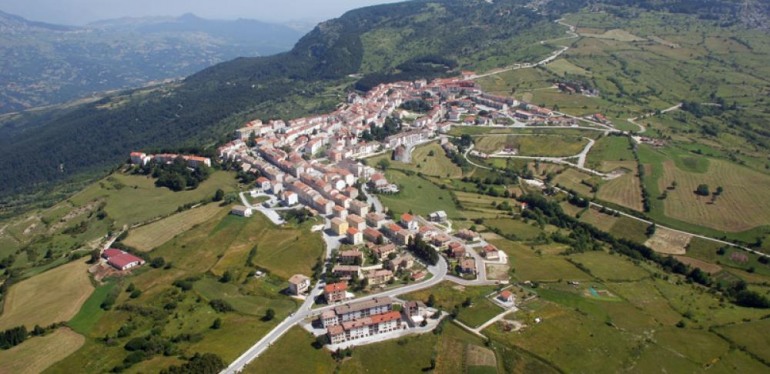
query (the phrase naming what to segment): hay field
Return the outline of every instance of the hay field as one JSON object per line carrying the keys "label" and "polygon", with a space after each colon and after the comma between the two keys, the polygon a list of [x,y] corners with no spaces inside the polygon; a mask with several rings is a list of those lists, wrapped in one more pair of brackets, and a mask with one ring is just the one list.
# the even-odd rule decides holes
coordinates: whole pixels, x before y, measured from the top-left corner
{"label": "hay field", "polygon": [[[752,170],[729,162],[717,159],[710,159],[707,171],[703,173],[683,171],[671,160],[663,161],[663,176],[657,181],[661,192],[676,181],[678,185],[675,190],[668,190],[668,197],[664,201],[664,211],[666,216],[691,223],[729,232],[743,231],[770,223],[770,185],[770,176]],[[711,204],[712,197],[698,196],[694,192],[699,184],[707,184],[712,192],[720,185],[725,191]]]}
{"label": "hay field", "polygon": [[0,373],[27,374],[40,373],[55,363],[63,359],[79,349],[85,342],[85,338],[78,334],[67,328],[59,328],[54,332],[46,336],[33,338],[19,345],[8,350],[0,350]]}
{"label": "hay field", "polygon": [[581,36],[593,38],[614,40],[624,42],[643,41],[647,39],[634,35],[627,31],[620,29],[613,29],[605,31],[604,33],[581,33]]}
{"label": "hay field", "polygon": [[16,326],[25,325],[29,331],[36,325],[46,326],[56,322],[67,321],[75,315],[94,289],[90,282],[87,271],[87,265],[79,260],[74,262],[61,266],[11,286],[6,299],[3,313],[0,317],[0,331]]}
{"label": "hay field", "polygon": [[654,235],[645,242],[644,244],[659,253],[675,255],[684,255],[686,252],[686,248],[689,242],[692,238],[692,236],[687,234],[682,233],[663,228],[658,227]]}
{"label": "hay field", "polygon": [[643,211],[641,183],[637,175],[637,165],[632,161],[619,161],[611,162],[607,161],[602,163],[610,170],[615,170],[619,168],[631,170],[618,177],[605,182],[600,187],[598,193],[598,198],[630,208],[639,211]]}
{"label": "hay field", "polygon": [[194,226],[203,223],[215,215],[223,208],[216,204],[208,204],[206,205],[179,213],[150,224],[131,231],[129,235],[124,242],[128,245],[132,246],[142,251],[149,251],[165,243],[177,235],[182,233],[190,229]]}

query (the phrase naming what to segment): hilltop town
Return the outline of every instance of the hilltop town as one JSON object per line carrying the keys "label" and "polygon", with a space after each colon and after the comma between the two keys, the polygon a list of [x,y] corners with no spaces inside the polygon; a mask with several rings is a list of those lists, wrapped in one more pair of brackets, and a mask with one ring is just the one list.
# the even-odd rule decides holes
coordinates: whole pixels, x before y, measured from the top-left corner
{"label": "hilltop town", "polygon": [[[507,263],[507,255],[472,231],[465,229],[453,233],[445,211],[436,211],[426,218],[407,213],[393,218],[375,196],[380,193],[399,193],[398,185],[389,182],[383,174],[360,160],[383,153],[391,153],[394,160],[407,162],[415,146],[438,139],[446,152],[457,152],[456,140],[446,135],[453,126],[543,127],[572,128],[583,122],[602,131],[615,131],[602,114],[581,119],[508,97],[486,94],[472,79],[474,72],[463,72],[461,78],[382,84],[365,94],[349,93],[346,103],[330,114],[290,120],[251,121],[236,131],[234,140],[218,148],[219,162],[233,164],[242,172],[256,175],[256,184],[249,197],[269,196],[264,204],[252,205],[245,193],[241,193],[242,204],[233,208],[232,214],[248,217],[260,210],[277,225],[283,222],[277,210],[304,209],[325,219],[323,229],[328,248],[325,275],[314,289],[308,276],[296,273],[289,281],[289,293],[306,301],[294,321],[322,339],[332,349],[373,342],[432,329],[442,317],[442,312],[423,304],[398,302],[400,313],[393,308],[392,296],[416,290],[402,285],[414,282],[423,289],[445,278],[466,285],[501,284],[486,278],[486,263]],[[131,163],[167,162],[181,156],[190,168],[210,164],[210,160],[192,156],[135,154],[131,154]],[[514,307],[514,295],[506,290],[492,298],[507,311]],[[355,295],[362,291],[377,293],[362,300]],[[490,156],[473,150],[473,156],[484,158]],[[310,310],[317,301],[328,306]],[[313,324],[299,318],[315,318]],[[253,349],[251,355],[259,355],[260,349]],[[517,150],[506,150],[511,155]]]}

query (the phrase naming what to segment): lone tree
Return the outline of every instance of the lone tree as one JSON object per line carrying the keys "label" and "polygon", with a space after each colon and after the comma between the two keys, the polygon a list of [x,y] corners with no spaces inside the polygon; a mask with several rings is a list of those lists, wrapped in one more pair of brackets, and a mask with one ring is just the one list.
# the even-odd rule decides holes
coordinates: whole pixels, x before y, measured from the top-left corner
{"label": "lone tree", "polygon": [[716,195],[720,195],[722,194],[724,190],[722,186],[719,186],[715,189],[717,190],[713,193]]}
{"label": "lone tree", "polygon": [[381,159],[377,164],[378,167],[384,171],[388,169],[390,166],[390,161],[386,159]]}
{"label": "lone tree", "polygon": [[706,184],[699,184],[696,189],[695,192],[697,195],[704,196],[709,196],[710,194],[709,186]]}
{"label": "lone tree", "polygon": [[271,321],[275,316],[275,312],[272,308],[268,308],[266,312],[264,318],[263,316],[263,321]]}
{"label": "lone tree", "polygon": [[657,224],[653,223],[652,224],[648,226],[645,233],[647,237],[651,237],[655,234],[656,230],[656,225]]}

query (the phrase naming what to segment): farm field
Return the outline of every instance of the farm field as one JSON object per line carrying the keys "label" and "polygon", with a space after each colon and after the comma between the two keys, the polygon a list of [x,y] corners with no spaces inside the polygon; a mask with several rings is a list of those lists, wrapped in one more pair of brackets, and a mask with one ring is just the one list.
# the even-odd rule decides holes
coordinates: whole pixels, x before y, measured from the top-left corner
{"label": "farm field", "polygon": [[216,190],[221,188],[226,192],[234,191],[237,183],[232,172],[217,171],[211,174],[208,180],[204,181],[197,189],[190,191],[174,192],[165,188],[159,188],[154,186],[154,179],[139,175],[129,175],[116,173],[99,182],[92,185],[70,199],[74,204],[81,206],[95,200],[102,200],[106,202],[106,211],[115,221],[115,225],[119,227],[125,224],[130,225],[175,212],[179,206],[196,202],[213,197]]}
{"label": "farm field", "polygon": [[608,161],[634,161],[634,156],[631,150],[631,146],[627,137],[617,136],[605,136],[596,141],[594,145],[587,155],[586,163],[588,167],[606,172],[613,170],[603,166],[603,162]]}
{"label": "farm field", "polygon": [[63,359],[77,350],[84,344],[85,338],[69,329],[62,327],[47,335],[40,337],[35,337],[17,346],[7,350],[0,350],[0,373],[27,374],[35,374],[43,371],[58,361]]}
{"label": "farm field", "polygon": [[498,241],[491,241],[491,243],[503,251],[509,256],[510,262],[515,270],[514,277],[520,281],[556,281],[560,279],[581,280],[588,280],[590,277],[570,263],[562,256],[557,255],[562,251],[555,251],[555,253],[547,253],[541,250],[540,256],[536,251],[540,248],[536,246],[534,250],[520,243],[503,240]]}
{"label": "farm field", "polygon": [[[495,291],[495,287],[489,286],[480,286],[468,287],[460,286],[450,282],[446,281],[430,289],[411,293],[401,296],[406,300],[418,300],[426,302],[431,294],[435,296],[436,305],[445,311],[449,311],[458,306],[459,313],[458,318],[459,320],[473,326],[479,325],[500,313],[502,309],[486,300],[486,296]],[[467,298],[471,298],[472,306],[466,308],[461,305]]]}
{"label": "farm field", "polygon": [[624,216],[620,216],[609,231],[612,234],[620,238],[623,238],[641,243],[644,243],[647,239],[645,233],[648,226],[646,223]]}
{"label": "farm field", "polygon": [[75,315],[94,289],[90,282],[87,271],[87,265],[82,261],[76,261],[46,272],[21,282],[10,287],[4,306],[3,312],[0,316],[0,331],[21,325],[30,330],[36,325],[47,326],[55,322],[67,321]]}
{"label": "farm field", "polygon": [[130,231],[129,235],[124,241],[126,244],[136,248],[141,251],[149,251],[163,244],[175,236],[184,232],[190,229],[194,226],[204,222],[224,208],[213,203],[172,215],[161,220],[138,228]]}
{"label": "farm field", "polygon": [[317,349],[312,346],[316,339],[311,334],[299,327],[293,327],[271,347],[257,360],[246,366],[243,373],[263,373],[267,374],[278,373],[310,373],[323,374],[333,372],[336,366],[335,362],[331,357],[331,352],[325,349]]}
{"label": "farm field", "polygon": [[553,135],[488,135],[475,138],[475,148],[482,152],[489,153],[495,153],[501,151],[507,147],[518,149],[518,155],[525,156],[532,156],[555,157],[573,156],[581,152],[588,143],[588,141],[580,137]]}
{"label": "farm field", "polygon": [[554,178],[554,183],[558,184],[575,191],[581,195],[589,197],[593,195],[592,188],[580,182],[585,181],[595,186],[599,183],[593,176],[587,174],[571,168],[565,170]]}
{"label": "farm field", "polygon": [[684,255],[687,247],[692,236],[678,232],[665,228],[657,228],[655,234],[644,243],[646,245],[658,253],[674,255]]}
{"label": "farm field", "polygon": [[569,256],[574,261],[579,263],[590,269],[592,275],[602,280],[613,281],[636,281],[650,276],[650,273],[641,267],[636,265],[630,260],[624,256],[620,255],[612,255],[603,251],[593,251]]}
{"label": "farm field", "polygon": [[770,337],[765,333],[770,327],[770,319],[762,319],[757,321],[731,326],[727,326],[716,329],[718,332],[725,335],[730,340],[746,348],[749,353],[756,355],[765,360],[770,360],[770,353],[764,348],[770,345]]}
{"label": "farm field", "polygon": [[637,175],[637,165],[632,161],[621,161],[619,162],[604,162],[603,164],[607,169],[614,170],[620,169],[629,170],[617,178],[602,182],[597,194],[597,198],[638,211],[643,211],[641,183]]}
{"label": "farm field", "polygon": [[[683,170],[671,160],[662,163],[663,171],[662,177],[657,184],[662,192],[676,180],[678,186],[673,190],[668,190],[668,198],[664,200],[664,211],[667,216],[716,229],[734,232],[747,230],[759,226],[767,225],[770,221],[770,189],[757,187],[770,185],[770,176],[717,159],[710,159],[705,173]],[[718,187],[724,187],[724,192],[716,198],[698,196],[694,192],[699,184],[707,184],[713,192]]]}

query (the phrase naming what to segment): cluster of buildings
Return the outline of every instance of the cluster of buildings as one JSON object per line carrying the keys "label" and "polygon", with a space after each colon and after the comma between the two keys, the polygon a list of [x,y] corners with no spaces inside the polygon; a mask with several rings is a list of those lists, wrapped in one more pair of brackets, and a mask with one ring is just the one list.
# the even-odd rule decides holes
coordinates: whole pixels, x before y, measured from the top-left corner
{"label": "cluster of buildings", "polygon": [[319,318],[319,322],[327,331],[327,335],[331,344],[337,344],[386,333],[406,329],[410,324],[413,326],[428,317],[431,313],[422,302],[408,302],[403,305],[400,312],[393,310],[393,300],[389,297],[380,297],[368,300],[336,306],[332,309],[324,311]]}
{"label": "cluster of buildings", "polygon": [[130,160],[132,164],[143,166],[153,161],[162,164],[168,164],[172,163],[177,159],[181,157],[186,163],[188,167],[195,168],[202,166],[211,167],[211,160],[210,158],[191,155],[169,154],[170,153],[158,154],[148,154],[141,152],[130,152]]}

